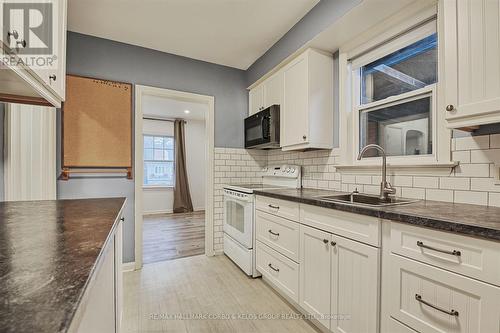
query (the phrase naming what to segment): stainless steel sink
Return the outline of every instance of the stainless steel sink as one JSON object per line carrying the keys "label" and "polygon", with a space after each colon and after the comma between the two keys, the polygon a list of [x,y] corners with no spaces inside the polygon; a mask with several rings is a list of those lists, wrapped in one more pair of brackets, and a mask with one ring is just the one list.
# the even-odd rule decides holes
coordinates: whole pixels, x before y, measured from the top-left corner
{"label": "stainless steel sink", "polygon": [[374,207],[380,207],[398,205],[407,204],[419,201],[419,200],[390,197],[387,199],[382,199],[377,196],[361,194],[340,194],[336,195],[321,196],[317,198],[321,200],[334,202],[345,203],[353,205],[367,206]]}

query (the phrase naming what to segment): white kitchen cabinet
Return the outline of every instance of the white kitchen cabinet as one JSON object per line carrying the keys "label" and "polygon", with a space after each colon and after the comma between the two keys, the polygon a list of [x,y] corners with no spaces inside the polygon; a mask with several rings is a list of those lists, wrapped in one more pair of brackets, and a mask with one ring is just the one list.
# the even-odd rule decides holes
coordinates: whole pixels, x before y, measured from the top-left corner
{"label": "white kitchen cabinet", "polygon": [[249,115],[255,114],[263,109],[264,109],[264,93],[263,84],[260,84],[260,85],[254,88],[249,91]]}
{"label": "white kitchen cabinet", "polygon": [[[271,106],[276,104],[281,106],[283,104],[284,84],[284,77],[282,71],[279,71],[276,73],[265,81],[264,80],[263,86],[264,104],[264,108]],[[280,110],[281,113],[281,107]]]}
{"label": "white kitchen cabinet", "polygon": [[249,116],[264,109],[268,107],[276,104],[282,106],[283,102],[283,71],[279,71],[273,75],[257,86],[253,88],[249,91]]}
{"label": "white kitchen cabinet", "polygon": [[[23,20],[23,13],[28,9],[14,10],[12,16],[13,20],[9,28],[5,30],[0,38],[1,51],[4,59],[12,59],[8,62],[0,60],[6,69],[0,72],[0,101],[29,104],[46,105],[60,107],[65,98],[66,54],[66,22],[67,0],[59,0],[47,3],[53,3],[52,21],[53,25],[43,25],[48,30],[53,29],[53,50],[51,54],[36,56],[40,59],[30,54],[23,55],[22,49],[31,45],[24,34],[24,27],[27,23]],[[34,66],[31,62],[38,62],[42,61],[47,62],[52,61],[54,65],[47,67]],[[43,17],[48,17],[44,10],[50,10],[50,7],[38,7]],[[36,5],[41,3],[32,2]],[[5,10],[4,6],[0,10]],[[31,3],[27,2],[22,5]]]}
{"label": "white kitchen cabinet", "polygon": [[330,320],[328,317],[331,312],[330,292],[331,288],[331,234],[308,226],[300,225],[300,263],[299,296],[299,303],[301,307],[327,328],[330,328]]}
{"label": "white kitchen cabinet", "polygon": [[309,49],[288,64],[283,69],[284,82],[283,113],[280,120],[283,124],[283,130],[281,134],[281,142],[282,150],[329,149],[333,148],[333,59],[331,54],[326,54],[313,49]]}
{"label": "white kitchen cabinet", "polygon": [[84,333],[105,332],[110,332],[117,333],[121,332],[121,323],[123,315],[123,309],[122,305],[123,301],[122,262],[122,223],[123,219],[120,219],[112,233],[109,237],[101,253],[87,286],[79,306],[73,319],[68,332]]}
{"label": "white kitchen cabinet", "polygon": [[443,17],[444,34],[443,43],[444,47],[445,81],[445,100],[443,106],[449,128],[465,128],[483,124],[500,122],[500,28],[500,0],[487,0],[483,1],[471,0],[442,0],[440,7]]}
{"label": "white kitchen cabinet", "polygon": [[391,265],[391,291],[388,295],[390,299],[390,316],[419,332],[448,332],[473,333],[500,332],[500,288],[425,264],[393,254],[389,258]]}
{"label": "white kitchen cabinet", "polygon": [[377,332],[379,323],[379,300],[378,295],[380,278],[379,267],[380,249],[341,237],[333,235],[332,240],[335,245],[331,247],[332,254],[331,275],[331,313],[335,315],[347,314],[350,318],[333,317],[331,321],[331,331],[340,333]]}

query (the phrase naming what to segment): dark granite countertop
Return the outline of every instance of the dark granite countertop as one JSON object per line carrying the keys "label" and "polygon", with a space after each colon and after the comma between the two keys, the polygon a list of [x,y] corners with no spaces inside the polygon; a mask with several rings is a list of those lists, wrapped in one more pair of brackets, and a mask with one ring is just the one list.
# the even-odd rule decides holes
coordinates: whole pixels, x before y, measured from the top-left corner
{"label": "dark granite countertop", "polygon": [[385,207],[370,207],[323,201],[317,197],[326,195],[339,194],[346,194],[344,192],[310,189],[278,189],[274,190],[254,190],[254,194],[287,200],[334,209],[376,217],[434,229],[472,236],[491,240],[500,241],[500,208],[476,205],[440,202],[423,200],[408,204]]}
{"label": "dark granite countertop", "polygon": [[14,332],[51,332],[66,332],[74,315],[103,248],[116,225],[117,217],[125,202],[125,198],[13,202],[0,202],[0,329],[1,333]]}

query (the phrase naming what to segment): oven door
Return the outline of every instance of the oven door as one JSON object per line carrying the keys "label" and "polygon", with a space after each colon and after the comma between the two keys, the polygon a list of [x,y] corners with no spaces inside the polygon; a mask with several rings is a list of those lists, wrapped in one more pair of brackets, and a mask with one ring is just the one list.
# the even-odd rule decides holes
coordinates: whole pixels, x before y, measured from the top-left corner
{"label": "oven door", "polygon": [[253,214],[254,204],[253,195],[225,189],[224,192],[224,220],[223,231],[243,246],[251,250],[253,246]]}

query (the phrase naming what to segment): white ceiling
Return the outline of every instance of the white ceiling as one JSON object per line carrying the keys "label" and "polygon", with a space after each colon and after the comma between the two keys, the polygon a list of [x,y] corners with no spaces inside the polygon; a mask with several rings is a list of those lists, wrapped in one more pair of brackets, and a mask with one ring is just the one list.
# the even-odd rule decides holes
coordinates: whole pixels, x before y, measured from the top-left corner
{"label": "white ceiling", "polygon": [[[144,117],[154,117],[199,120],[204,120],[205,116],[208,111],[208,106],[205,104],[182,101],[173,99],[146,95],[142,97],[142,108]],[[189,114],[184,113],[185,110],[190,110]]]}
{"label": "white ceiling", "polygon": [[306,14],[320,0],[141,0],[69,0],[68,15],[68,30],[145,47],[205,61],[242,69],[246,69],[263,54]]}

